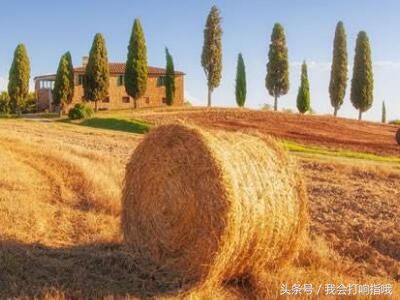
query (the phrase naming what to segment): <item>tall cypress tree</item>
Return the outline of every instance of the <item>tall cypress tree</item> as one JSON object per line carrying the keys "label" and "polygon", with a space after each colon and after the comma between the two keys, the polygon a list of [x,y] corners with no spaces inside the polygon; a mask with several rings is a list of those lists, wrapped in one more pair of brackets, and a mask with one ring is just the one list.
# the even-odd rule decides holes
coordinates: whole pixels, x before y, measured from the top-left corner
{"label": "tall cypress tree", "polygon": [[267,64],[266,87],[268,90],[270,95],[274,97],[274,110],[276,111],[278,108],[278,98],[283,95],[287,93],[289,89],[289,71],[288,54],[288,50],[286,46],[286,40],[284,30],[280,23],[275,23],[271,37],[271,42],[269,46],[269,51],[268,56],[269,60]]}
{"label": "tall cypress tree", "polygon": [[60,116],[61,116],[65,106],[72,102],[74,92],[73,71],[71,56],[69,52],[68,52],[61,56],[61,57],[57,71],[55,82],[54,84],[53,97],[54,104],[58,106]]}
{"label": "tall cypress tree", "polygon": [[170,53],[169,52],[168,48],[165,49],[166,57],[166,68],[165,83],[166,95],[167,105],[172,105],[174,100],[175,92],[175,73],[173,59]]}
{"label": "tall cypress tree", "polygon": [[298,91],[297,100],[297,107],[300,113],[304,114],[306,112],[310,110],[310,100],[309,83],[308,79],[307,66],[305,60],[302,65],[301,72],[301,84]]}
{"label": "tall cypress tree", "polygon": [[208,88],[208,106],[211,106],[211,96],[214,89],[219,86],[222,75],[222,44],[221,40],[222,36],[221,19],[220,14],[218,8],[214,5],[211,9],[207,19],[204,31],[204,40],[201,58],[201,63],[207,78]]}
{"label": "tall cypress tree", "polygon": [[67,104],[69,104],[73,101],[72,100],[74,93],[75,84],[74,80],[75,80],[74,74],[74,70],[72,60],[71,54],[69,51],[65,53],[65,57],[67,62],[68,75],[69,79],[69,85],[70,83],[69,89],[70,93],[69,97]]}
{"label": "tall cypress tree", "polygon": [[362,118],[362,113],[368,110],[372,106],[373,100],[373,74],[371,58],[371,53],[369,41],[367,34],[362,30],[358,35],[356,43],[354,63],[353,72],[352,84],[351,89],[351,100],[354,107],[359,111],[359,115],[358,119],[361,120]]}
{"label": "tall cypress tree", "polygon": [[129,43],[128,50],[125,73],[125,87],[126,91],[129,96],[133,97],[134,101],[134,108],[138,107],[137,106],[137,100],[145,94],[147,86],[148,73],[147,56],[147,52],[145,39],[144,32],[139,19],[137,17],[134,21],[133,27]]}
{"label": "tall cypress tree", "polygon": [[347,52],[346,35],[343,22],[341,21],[337,23],[334,40],[333,57],[331,69],[331,73],[329,89],[331,104],[334,109],[334,116],[337,116],[337,112],[340,108],[343,103],[344,98],[347,84],[347,70],[348,66],[347,57],[348,57]]}
{"label": "tall cypress tree", "polygon": [[91,101],[95,102],[95,111],[98,111],[98,101],[108,97],[109,83],[109,68],[107,51],[106,47],[105,40],[102,34],[97,33],[94,38],[92,46],[89,55],[88,64],[87,62],[86,70],[85,79],[83,83],[85,95],[85,99]]}
{"label": "tall cypress tree", "polygon": [[240,107],[243,107],[245,103],[247,90],[246,89],[246,77],[245,66],[242,54],[240,53],[239,52],[237,63],[236,80],[235,93],[237,105]]}
{"label": "tall cypress tree", "polygon": [[19,44],[15,49],[13,61],[9,72],[9,76],[8,91],[14,113],[21,116],[21,106],[26,99],[28,95],[29,91],[30,69],[30,63],[26,48],[24,44]]}
{"label": "tall cypress tree", "polygon": [[381,121],[382,123],[386,123],[387,119],[386,118],[386,110],[385,101],[383,101],[382,104],[382,112]]}

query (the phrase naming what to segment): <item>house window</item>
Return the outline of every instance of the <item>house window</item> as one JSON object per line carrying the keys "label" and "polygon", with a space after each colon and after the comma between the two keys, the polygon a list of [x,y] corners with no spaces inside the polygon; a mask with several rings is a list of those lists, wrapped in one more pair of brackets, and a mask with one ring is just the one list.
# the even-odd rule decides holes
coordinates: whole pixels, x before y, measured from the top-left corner
{"label": "house window", "polygon": [[162,98],[162,103],[166,104],[167,102],[167,98],[165,97]]}
{"label": "house window", "polygon": [[78,85],[82,85],[83,84],[84,76],[85,75],[78,75],[76,79],[76,84]]}
{"label": "house window", "polygon": [[150,98],[149,97],[145,97],[145,102],[146,104],[150,104]]}
{"label": "house window", "polygon": [[109,103],[110,102],[110,98],[108,97],[105,98],[101,101],[104,103]]}
{"label": "house window", "polygon": [[123,86],[125,83],[125,76],[123,75],[119,75],[117,81],[117,85],[119,86]]}
{"label": "house window", "polygon": [[157,86],[165,86],[165,76],[160,76],[159,78],[158,76],[157,82]]}
{"label": "house window", "polygon": [[130,98],[126,96],[122,97],[122,103],[130,103]]}

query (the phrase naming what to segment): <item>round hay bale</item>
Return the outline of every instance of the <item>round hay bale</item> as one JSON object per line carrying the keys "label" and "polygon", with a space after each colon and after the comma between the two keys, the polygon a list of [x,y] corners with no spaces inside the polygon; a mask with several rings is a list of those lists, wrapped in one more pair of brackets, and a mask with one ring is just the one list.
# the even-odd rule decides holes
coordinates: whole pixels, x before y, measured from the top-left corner
{"label": "round hay bale", "polygon": [[295,166],[286,153],[271,140],[245,134],[202,130],[198,128],[181,125],[164,125],[150,131],[136,149],[127,167],[123,193],[122,226],[125,240],[145,261],[149,261],[164,269],[167,274],[175,274],[181,278],[189,280],[203,280],[220,282],[249,274],[256,268],[276,267],[287,261],[296,250],[298,242],[304,235],[308,222],[307,199],[303,183]]}
{"label": "round hay bale", "polygon": [[400,127],[397,131],[396,136],[396,140],[399,145],[400,145]]}

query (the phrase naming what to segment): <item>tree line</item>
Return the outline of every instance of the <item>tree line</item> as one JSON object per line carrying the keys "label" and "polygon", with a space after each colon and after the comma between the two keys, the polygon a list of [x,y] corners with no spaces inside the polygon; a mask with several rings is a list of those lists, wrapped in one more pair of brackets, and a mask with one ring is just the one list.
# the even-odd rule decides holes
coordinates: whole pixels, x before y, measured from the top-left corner
{"label": "tree line", "polygon": [[[146,92],[148,76],[147,53],[144,32],[139,19],[135,18],[129,43],[124,78],[124,84],[127,94],[134,99],[134,107],[137,108],[137,101]],[[83,79],[84,101],[90,101],[94,102],[96,112],[98,109],[98,102],[109,96],[109,80],[110,74],[106,44],[104,36],[98,32],[94,37],[84,75]],[[30,62],[26,48],[23,44],[19,44],[15,50],[13,61],[9,74],[8,92],[11,109],[15,114],[20,115],[23,104],[29,93],[30,67]],[[72,102],[74,93],[74,69],[70,52],[69,51],[64,54],[60,58],[55,79],[53,91],[53,104],[57,107],[61,115],[65,106]],[[166,94],[166,101],[168,105],[172,105],[175,97],[175,74],[173,58],[168,49],[169,48],[165,48],[166,62],[166,70],[164,78]]]}
{"label": "tree line", "polygon": [[[359,113],[358,119],[362,120],[362,113],[366,111],[373,105],[373,74],[369,39],[365,31],[360,31],[357,37],[352,78],[351,83],[350,100]],[[289,70],[288,51],[284,29],[281,24],[275,23],[272,31],[268,54],[268,61],[266,67],[265,87],[274,99],[274,111],[278,110],[278,99],[289,92]],[[220,12],[217,7],[213,6],[208,16],[204,31],[204,42],[201,62],[208,82],[208,106],[211,106],[211,92],[220,85],[222,74],[222,44],[221,39],[222,33]],[[344,25],[340,20],[336,27],[333,48],[333,52],[329,88],[329,93],[334,116],[336,116],[343,103],[347,87],[348,73],[348,59],[346,36]],[[310,90],[306,62],[304,61],[301,67],[301,77],[296,104],[300,113],[310,112]],[[243,55],[239,52],[237,64],[235,93],[238,106],[243,107],[246,99],[246,76]],[[386,111],[383,103],[382,120],[386,120]]]}
{"label": "tree line", "polygon": [[[147,86],[148,74],[147,51],[144,32],[139,19],[135,19],[134,22],[131,35],[129,40],[127,58],[125,66],[124,83],[126,93],[134,99],[134,108],[136,108],[138,99],[145,94]],[[97,33],[94,38],[87,63],[83,80],[84,100],[94,102],[96,112],[98,109],[98,102],[109,96],[109,80],[110,74],[106,44],[104,37],[101,33]],[[68,51],[64,56],[61,57],[56,77],[54,91],[54,103],[61,106],[60,112],[65,104],[69,104],[72,100],[74,84],[72,75],[73,69]],[[172,56],[167,48],[165,48],[166,62],[165,87],[167,104],[172,105],[174,100],[175,92],[175,77],[174,64]]]}
{"label": "tree line", "polygon": [[[275,23],[271,34],[266,69],[265,86],[268,92],[274,99],[274,110],[278,110],[278,99],[289,92],[289,70],[288,51],[284,29],[281,24]],[[214,5],[208,14],[203,34],[204,38],[203,47],[201,55],[201,64],[206,75],[208,92],[207,105],[212,106],[212,93],[220,84],[222,76],[222,31],[220,10]],[[359,113],[359,121],[362,117],[362,113],[366,111],[373,105],[373,74],[369,39],[366,32],[360,31],[357,37],[354,60],[353,75],[351,82],[350,100]],[[134,107],[137,108],[137,100],[144,95],[147,87],[148,73],[147,66],[147,52],[144,32],[139,19],[135,18],[129,42],[124,79],[126,93],[134,99]],[[90,50],[83,83],[85,101],[94,101],[96,112],[98,107],[97,103],[108,96],[110,73],[105,39],[101,33],[96,33]],[[348,58],[346,36],[344,25],[340,20],[336,27],[333,45],[333,54],[330,77],[329,92],[333,115],[337,115],[343,103],[346,92],[348,77]],[[14,113],[21,114],[21,104],[27,96],[29,91],[30,61],[24,44],[19,44],[16,49],[9,75],[8,92]],[[72,102],[74,91],[74,75],[71,54],[67,52],[61,56],[58,67],[53,92],[53,100],[55,105],[59,107],[59,112],[63,111],[64,107]],[[301,65],[301,78],[296,101],[297,107],[300,113],[305,113],[311,110],[310,99],[310,88],[306,61]],[[235,94],[237,105],[242,108],[245,104],[247,91],[245,62],[242,53],[238,53],[235,84]],[[165,48],[166,66],[165,82],[167,105],[173,104],[175,93],[175,75],[173,59],[167,48]],[[386,120],[386,108],[383,103],[382,112],[382,120]]]}

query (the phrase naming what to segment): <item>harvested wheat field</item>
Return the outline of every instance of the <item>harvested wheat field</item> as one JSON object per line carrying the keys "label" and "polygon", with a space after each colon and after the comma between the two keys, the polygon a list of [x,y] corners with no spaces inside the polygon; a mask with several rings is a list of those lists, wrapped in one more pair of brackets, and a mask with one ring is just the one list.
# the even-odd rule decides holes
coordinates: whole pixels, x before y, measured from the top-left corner
{"label": "harvested wheat field", "polygon": [[[121,202],[125,169],[138,144],[143,140],[143,135],[124,133],[55,122],[0,120],[0,299],[119,299],[123,298],[136,299],[150,298],[163,299],[286,299],[279,297],[282,284],[313,284],[316,289],[321,284],[392,284],[394,295],[400,295],[400,244],[400,207],[398,201],[400,197],[400,169],[394,165],[384,165],[372,162],[296,156],[308,192],[310,221],[310,239],[302,245],[292,262],[285,264],[274,270],[260,268],[252,274],[220,282],[219,287],[210,287],[196,281],[166,280],[165,270],[145,262],[139,253],[124,245],[121,218]],[[294,299],[317,299],[322,297],[301,295],[286,298]],[[160,118],[156,115],[142,112],[144,118]],[[388,145],[386,154],[394,154],[395,148]],[[396,296],[377,296],[376,299],[396,299]],[[359,294],[352,299],[374,299]],[[388,135],[382,138],[389,144],[389,133],[392,129],[388,125]],[[336,299],[336,296],[327,296],[322,299]],[[374,153],[379,149],[371,146]]]}

